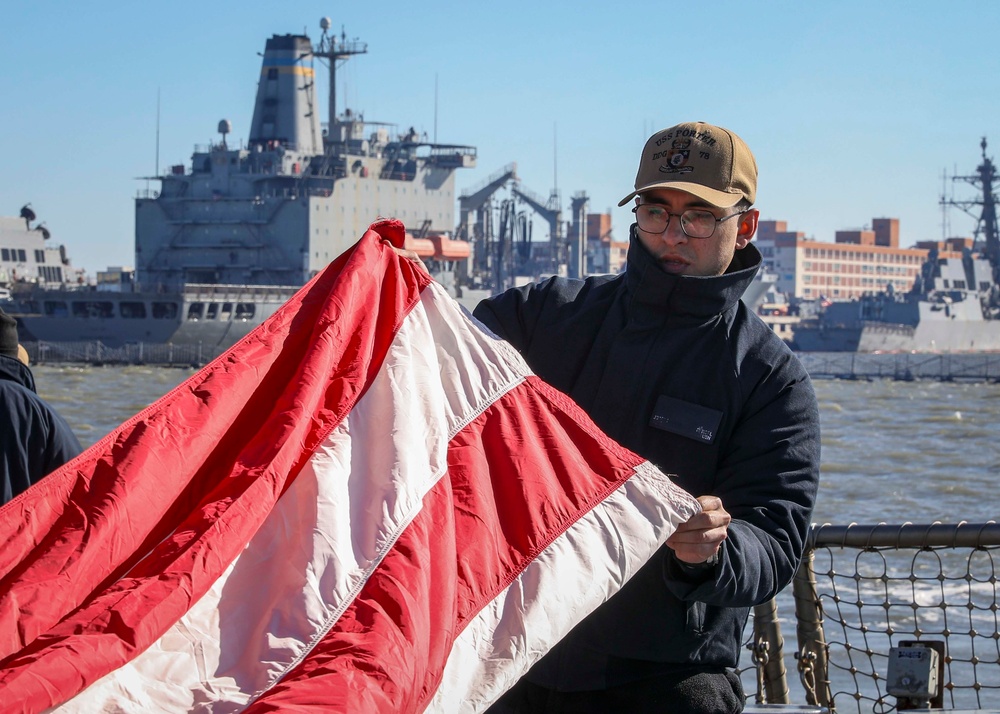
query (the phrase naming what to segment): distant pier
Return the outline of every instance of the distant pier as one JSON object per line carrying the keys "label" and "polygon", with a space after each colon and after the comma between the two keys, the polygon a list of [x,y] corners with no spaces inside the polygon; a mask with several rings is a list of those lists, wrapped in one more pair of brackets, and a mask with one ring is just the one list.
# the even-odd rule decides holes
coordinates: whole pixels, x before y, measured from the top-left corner
{"label": "distant pier", "polygon": [[888,379],[904,381],[924,380],[990,382],[1000,382],[1000,352],[980,353],[860,353],[838,352],[798,352],[797,355],[813,379]]}
{"label": "distant pier", "polygon": [[[799,352],[797,355],[813,379],[872,379],[1000,382],[1000,352],[980,353],[889,353]],[[29,342],[24,345],[33,364],[73,363],[99,365],[118,365],[141,364],[164,366],[202,366],[222,353],[217,347],[199,344],[134,343],[113,349],[99,342]]]}

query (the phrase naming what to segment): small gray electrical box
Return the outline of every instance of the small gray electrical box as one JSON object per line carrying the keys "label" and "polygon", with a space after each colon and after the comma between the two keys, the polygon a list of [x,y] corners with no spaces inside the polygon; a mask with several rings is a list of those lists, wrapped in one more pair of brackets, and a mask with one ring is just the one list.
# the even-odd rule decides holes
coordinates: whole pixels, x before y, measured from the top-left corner
{"label": "small gray electrical box", "polygon": [[930,647],[916,646],[894,647],[890,649],[888,664],[886,689],[888,694],[898,697],[905,697],[911,699],[929,699],[937,695],[938,684],[938,652]]}

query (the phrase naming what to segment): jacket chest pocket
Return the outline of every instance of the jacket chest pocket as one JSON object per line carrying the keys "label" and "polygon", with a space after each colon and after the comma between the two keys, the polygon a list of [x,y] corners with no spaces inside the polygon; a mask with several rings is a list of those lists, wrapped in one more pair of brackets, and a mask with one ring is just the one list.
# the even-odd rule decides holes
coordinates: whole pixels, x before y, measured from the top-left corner
{"label": "jacket chest pocket", "polygon": [[662,395],[656,403],[649,425],[652,427],[694,440],[699,443],[712,445],[715,441],[723,415],[721,411]]}

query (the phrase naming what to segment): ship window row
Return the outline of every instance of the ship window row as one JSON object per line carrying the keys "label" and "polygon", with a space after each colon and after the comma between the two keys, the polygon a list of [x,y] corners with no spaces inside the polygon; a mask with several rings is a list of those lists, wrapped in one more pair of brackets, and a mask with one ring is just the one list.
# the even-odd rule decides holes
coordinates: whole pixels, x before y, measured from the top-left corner
{"label": "ship window row", "polygon": [[886,274],[915,275],[919,272],[918,268],[911,266],[894,266],[879,264],[878,265],[845,263],[831,263],[803,261],[803,271],[844,273],[873,273]]}
{"label": "ship window row", "polygon": [[255,304],[251,303],[236,302],[234,314],[234,303],[230,302],[215,303],[193,302],[188,306],[187,320],[191,321],[206,320],[218,320],[227,321],[231,319],[245,321],[252,319],[255,314]]}
{"label": "ship window row", "polygon": [[889,281],[901,289],[908,290],[912,285],[912,281],[879,277],[873,278],[869,277],[857,278],[858,277],[811,275],[806,274],[802,278],[803,284],[831,285],[842,285],[874,289],[884,285]]}
{"label": "ship window row", "polygon": [[119,317],[126,319],[142,319],[150,315],[155,319],[176,319],[179,310],[177,302],[154,301],[150,304],[148,313],[146,303],[139,301],[118,301],[118,315],[115,311],[116,302],[104,300],[75,300],[71,301],[53,300],[44,300],[43,311],[46,316],[55,317],[70,317],[81,319],[108,319]]}
{"label": "ship window row", "polygon": [[[73,301],[47,300],[42,302],[44,314],[51,317],[69,317],[88,319],[109,319],[117,317],[124,319],[143,319],[150,316],[154,319],[176,319],[179,311],[178,302],[154,301],[147,306],[146,302],[123,300],[117,303],[119,313],[115,313],[115,302],[103,300],[83,300]],[[213,302],[209,303],[195,302],[188,307],[187,320],[249,320],[254,317],[256,306],[252,303]]]}
{"label": "ship window row", "polygon": [[823,249],[805,248],[805,258],[850,260],[874,262],[888,262],[912,264],[921,264],[925,257],[921,254],[912,254],[872,252],[867,251]]}
{"label": "ship window row", "polygon": [[57,266],[38,266],[38,272],[40,277],[47,282],[52,283],[62,283],[63,277],[61,267]]}
{"label": "ship window row", "polygon": [[[23,263],[27,262],[27,254],[25,249],[3,248],[0,251],[0,260],[8,262],[18,262]],[[42,249],[34,249],[34,262],[37,264],[46,264],[46,251]]]}

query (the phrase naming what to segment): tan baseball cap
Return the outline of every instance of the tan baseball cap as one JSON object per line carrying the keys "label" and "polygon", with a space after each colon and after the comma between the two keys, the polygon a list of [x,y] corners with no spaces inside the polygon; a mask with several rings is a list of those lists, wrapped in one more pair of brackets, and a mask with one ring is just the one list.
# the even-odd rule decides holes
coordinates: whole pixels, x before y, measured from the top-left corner
{"label": "tan baseball cap", "polygon": [[726,129],[701,122],[687,122],[657,132],[648,139],[643,149],[635,182],[635,189],[617,204],[623,206],[638,194],[652,189],[665,188],[679,190],[693,195],[719,208],[732,207],[745,197],[752,204],[755,200],[757,177],[757,164],[749,148],[737,135]]}

